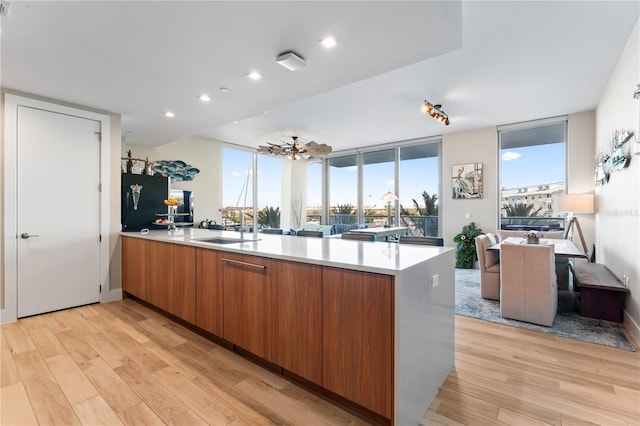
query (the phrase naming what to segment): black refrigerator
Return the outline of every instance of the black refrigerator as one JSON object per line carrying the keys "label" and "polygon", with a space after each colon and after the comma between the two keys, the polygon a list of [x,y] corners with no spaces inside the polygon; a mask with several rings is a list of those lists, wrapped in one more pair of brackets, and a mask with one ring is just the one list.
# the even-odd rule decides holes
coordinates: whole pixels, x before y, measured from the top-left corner
{"label": "black refrigerator", "polygon": [[168,198],[169,190],[169,186],[168,177],[163,177],[159,175],[152,176],[126,173],[121,173],[121,188],[121,217],[122,231],[139,231],[144,228],[153,229],[159,229],[152,223],[160,217],[156,214],[167,214],[167,207],[163,201]]}

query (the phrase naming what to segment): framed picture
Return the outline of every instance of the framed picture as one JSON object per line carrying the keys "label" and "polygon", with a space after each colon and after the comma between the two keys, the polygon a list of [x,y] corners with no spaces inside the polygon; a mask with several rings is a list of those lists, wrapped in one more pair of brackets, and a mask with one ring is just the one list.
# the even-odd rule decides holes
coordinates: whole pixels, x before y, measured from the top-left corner
{"label": "framed picture", "polygon": [[480,163],[474,163],[455,165],[452,166],[452,178],[453,198],[455,199],[470,198],[483,198],[483,163],[479,162]]}

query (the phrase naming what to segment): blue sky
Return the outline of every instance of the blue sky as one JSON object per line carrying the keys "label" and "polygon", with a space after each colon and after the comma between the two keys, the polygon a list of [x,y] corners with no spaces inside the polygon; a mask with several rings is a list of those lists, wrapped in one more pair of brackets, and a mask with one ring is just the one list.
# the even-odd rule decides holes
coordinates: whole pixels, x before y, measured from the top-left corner
{"label": "blue sky", "polygon": [[564,143],[514,148],[501,151],[501,186],[508,189],[554,182],[563,182],[565,179],[565,160]]}

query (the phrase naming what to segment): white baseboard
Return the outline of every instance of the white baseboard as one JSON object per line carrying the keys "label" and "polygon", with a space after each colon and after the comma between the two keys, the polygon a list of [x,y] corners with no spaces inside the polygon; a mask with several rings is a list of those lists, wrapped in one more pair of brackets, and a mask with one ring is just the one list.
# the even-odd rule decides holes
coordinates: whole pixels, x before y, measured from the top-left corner
{"label": "white baseboard", "polygon": [[628,314],[626,310],[624,312],[624,324],[626,328],[632,336],[636,343],[640,344],[640,327],[638,323]]}
{"label": "white baseboard", "polygon": [[101,298],[100,303],[106,303],[122,299],[122,289],[117,289],[113,290],[110,290],[101,294]]}

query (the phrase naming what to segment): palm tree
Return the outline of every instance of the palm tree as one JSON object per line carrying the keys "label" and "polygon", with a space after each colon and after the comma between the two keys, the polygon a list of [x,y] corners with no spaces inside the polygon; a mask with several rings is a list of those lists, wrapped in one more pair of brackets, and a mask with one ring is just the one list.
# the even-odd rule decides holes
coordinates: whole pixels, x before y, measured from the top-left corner
{"label": "palm tree", "polygon": [[[437,235],[437,225],[435,229],[427,229],[427,216],[438,216],[438,208],[437,204],[438,196],[437,194],[430,195],[427,191],[423,191],[422,196],[424,203],[424,207],[419,204],[415,199],[412,199],[415,211],[414,213],[410,212],[401,205],[401,214],[403,223],[407,226],[414,227],[418,233],[418,235]],[[410,224],[405,216],[422,216],[421,220],[412,220]]]}
{"label": "palm tree", "polygon": [[262,209],[258,211],[258,224],[264,226],[272,228],[280,228],[280,211],[279,207],[274,208],[266,206]]}
{"label": "palm tree", "polygon": [[517,203],[519,204],[507,204],[501,208],[505,211],[505,215],[509,217],[539,217],[538,213],[542,210],[542,207],[538,207],[534,212],[535,206],[536,205],[532,204]]}

